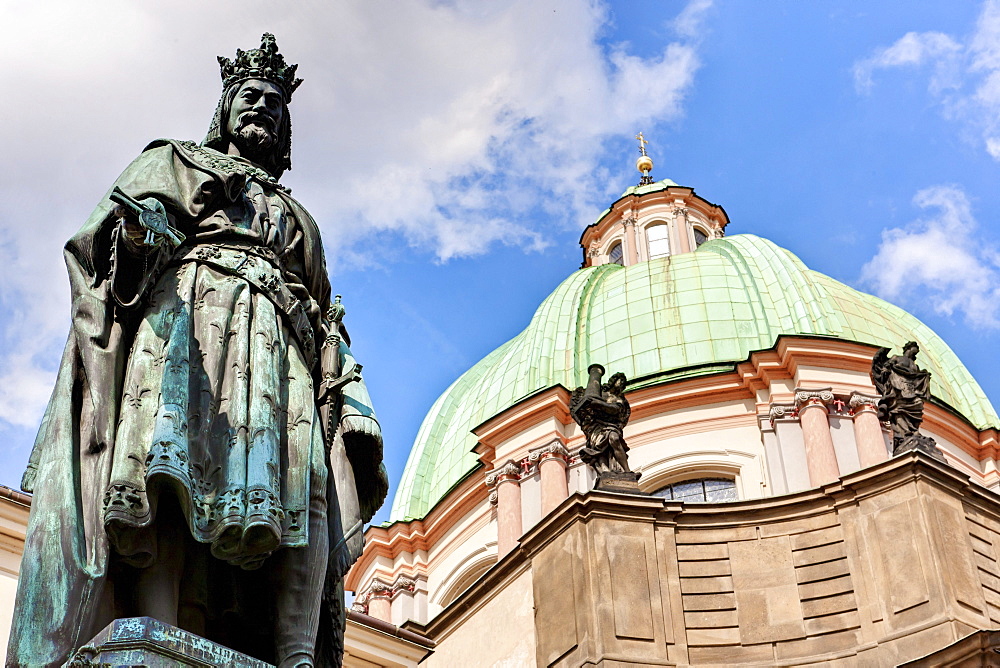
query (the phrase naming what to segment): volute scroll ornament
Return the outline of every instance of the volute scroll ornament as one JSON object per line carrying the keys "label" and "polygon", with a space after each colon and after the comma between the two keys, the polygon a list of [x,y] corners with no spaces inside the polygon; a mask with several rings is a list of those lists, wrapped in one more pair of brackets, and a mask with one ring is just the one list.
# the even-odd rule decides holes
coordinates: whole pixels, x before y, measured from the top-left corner
{"label": "volute scroll ornament", "polygon": [[536,465],[547,459],[554,458],[559,458],[568,463],[570,455],[567,449],[557,440],[528,453],[529,464]]}
{"label": "volute scroll ornament", "polygon": [[795,404],[797,408],[801,409],[807,406],[813,406],[820,405],[825,406],[832,403],[835,397],[831,388],[811,389],[797,388],[795,391]]}
{"label": "volute scroll ornament", "polygon": [[772,427],[777,420],[792,419],[797,418],[798,410],[794,404],[771,404],[768,410],[768,419]]}
{"label": "volute scroll ornament", "polygon": [[854,414],[862,411],[869,410],[877,412],[880,400],[883,398],[878,395],[870,395],[858,392],[853,392],[848,401],[848,406]]}
{"label": "volute scroll ornament", "polygon": [[492,488],[505,481],[517,481],[520,479],[521,467],[514,460],[509,460],[486,475],[486,484],[488,488]]}

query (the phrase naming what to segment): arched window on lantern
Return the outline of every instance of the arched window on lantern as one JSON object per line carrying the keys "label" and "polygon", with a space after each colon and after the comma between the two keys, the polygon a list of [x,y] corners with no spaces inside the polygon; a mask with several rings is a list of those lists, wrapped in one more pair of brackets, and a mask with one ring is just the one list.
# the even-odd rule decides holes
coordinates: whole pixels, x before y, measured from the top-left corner
{"label": "arched window on lantern", "polygon": [[736,484],[733,479],[721,478],[702,478],[684,480],[666,485],[652,492],[652,496],[679,501],[692,503],[710,503],[734,501],[738,500]]}
{"label": "arched window on lantern", "polygon": [[667,225],[663,223],[657,223],[646,228],[645,231],[650,259],[665,257],[670,255],[670,248]]}
{"label": "arched window on lantern", "polygon": [[708,235],[701,229],[695,226],[693,229],[695,241],[695,246],[698,247],[702,244],[709,239]]}
{"label": "arched window on lantern", "polygon": [[609,252],[608,259],[609,263],[613,264],[624,265],[623,258],[623,247],[620,241],[612,246]]}

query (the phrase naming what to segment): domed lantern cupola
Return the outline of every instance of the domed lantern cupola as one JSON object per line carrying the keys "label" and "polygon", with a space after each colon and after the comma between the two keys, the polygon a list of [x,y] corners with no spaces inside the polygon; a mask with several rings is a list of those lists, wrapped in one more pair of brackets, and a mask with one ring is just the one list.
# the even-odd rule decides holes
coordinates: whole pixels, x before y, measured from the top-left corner
{"label": "domed lantern cupola", "polygon": [[583,267],[607,264],[629,265],[696,250],[705,241],[723,237],[729,220],[723,208],[696,195],[693,188],[681,186],[668,179],[655,182],[652,176],[653,161],[646,151],[647,141],[641,132],[635,137],[639,142],[640,155],[636,163],[637,170],[642,174],[639,184],[630,188],[593,223],[584,230],[580,242],[584,254]]}

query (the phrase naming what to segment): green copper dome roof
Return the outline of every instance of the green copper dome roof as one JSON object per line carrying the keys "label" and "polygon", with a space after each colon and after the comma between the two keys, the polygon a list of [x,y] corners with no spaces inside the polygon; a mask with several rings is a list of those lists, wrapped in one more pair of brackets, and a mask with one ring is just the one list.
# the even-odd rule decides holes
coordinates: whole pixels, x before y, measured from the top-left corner
{"label": "green copper dome roof", "polygon": [[393,504],[390,521],[423,518],[442,497],[478,464],[472,429],[527,396],[557,384],[570,388],[586,383],[588,364],[597,361],[634,379],[651,384],[672,378],[726,371],[753,351],[772,348],[780,335],[822,335],[896,348],[911,338],[921,343],[920,364],[932,372],[932,395],[958,410],[978,428],[1000,426],[1000,419],[977,383],[944,341],[912,315],[876,297],[864,294],[806,267],[796,256],[766,240],[752,235],[741,235],[705,242],[697,251],[624,267],[612,264],[582,269],[571,275],[542,303],[523,332],[488,355],[455,381],[433,405],[418,433]]}

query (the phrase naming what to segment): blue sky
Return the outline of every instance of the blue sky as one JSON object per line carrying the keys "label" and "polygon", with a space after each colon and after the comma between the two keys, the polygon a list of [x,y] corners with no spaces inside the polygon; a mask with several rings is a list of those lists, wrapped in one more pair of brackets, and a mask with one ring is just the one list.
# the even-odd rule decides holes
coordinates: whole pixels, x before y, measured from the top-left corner
{"label": "blue sky", "polygon": [[274,2],[26,3],[1,0],[9,35],[0,46],[6,88],[0,224],[0,484],[17,487],[68,328],[68,291],[60,249],[125,165],[154,137],[202,138],[219,93],[215,56],[254,46],[267,29],[305,80],[292,102],[294,169],[283,179],[322,225],[334,289],[344,295],[348,324],[383,426],[390,477],[396,484],[423,415],[438,395],[464,370],[525,327],[538,304],[580,264],[579,232],[636,179],[634,134],[643,130],[656,165],[652,175],[688,185],[729,212],[729,233],[755,233],[791,250],[812,268],[907,308],[949,341],[997,406],[1000,402],[1000,227],[1000,3],[680,1],[595,3],[572,1],[299,3],[279,16]]}

